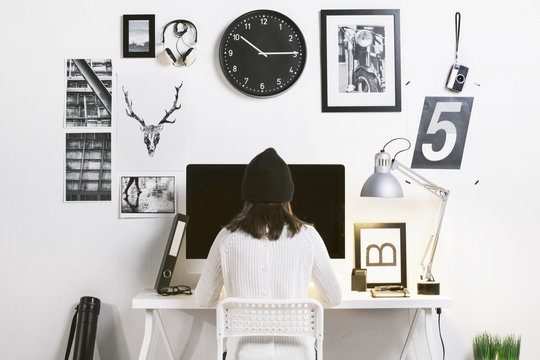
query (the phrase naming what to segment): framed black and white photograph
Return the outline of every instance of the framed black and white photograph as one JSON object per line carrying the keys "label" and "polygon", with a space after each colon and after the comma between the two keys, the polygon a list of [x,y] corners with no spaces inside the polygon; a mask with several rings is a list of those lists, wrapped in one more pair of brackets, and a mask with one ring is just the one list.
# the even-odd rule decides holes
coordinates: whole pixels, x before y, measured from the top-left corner
{"label": "framed black and white photograph", "polygon": [[67,133],[66,138],[65,161],[65,201],[70,202],[111,201],[111,133],[107,132],[89,133]]}
{"label": "framed black and white photograph", "polygon": [[65,59],[65,74],[66,98],[64,118],[64,126],[67,128],[111,128],[111,123],[112,105],[113,69],[111,59]]}
{"label": "framed black and white photograph", "polygon": [[174,176],[151,176],[134,174],[129,176],[121,176],[120,183],[121,202],[120,213],[121,217],[153,217],[176,213],[176,182]]}
{"label": "framed black and white photograph", "polygon": [[406,264],[406,228],[405,223],[354,223],[355,239],[355,267],[359,269],[366,269],[367,275],[367,287],[372,288],[376,286],[399,285],[407,287]]}
{"label": "framed black and white photograph", "polygon": [[322,112],[401,112],[400,34],[400,10],[386,9],[384,10],[321,10],[321,40]]}
{"label": "framed black and white photograph", "polygon": [[123,58],[150,58],[155,57],[155,15],[123,15]]}

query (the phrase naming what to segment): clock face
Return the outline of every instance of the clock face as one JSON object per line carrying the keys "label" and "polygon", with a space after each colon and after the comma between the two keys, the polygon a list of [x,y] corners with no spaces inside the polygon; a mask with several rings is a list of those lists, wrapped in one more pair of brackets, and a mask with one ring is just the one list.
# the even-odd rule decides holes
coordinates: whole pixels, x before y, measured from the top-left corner
{"label": "clock face", "polygon": [[306,46],[304,38],[298,26],[290,19],[284,15],[270,10],[257,10],[242,15],[231,23],[224,33],[221,40],[219,56],[222,69],[226,78],[235,88],[248,95],[259,97],[266,97],[276,95],[288,89],[296,82],[303,71],[306,59]]}

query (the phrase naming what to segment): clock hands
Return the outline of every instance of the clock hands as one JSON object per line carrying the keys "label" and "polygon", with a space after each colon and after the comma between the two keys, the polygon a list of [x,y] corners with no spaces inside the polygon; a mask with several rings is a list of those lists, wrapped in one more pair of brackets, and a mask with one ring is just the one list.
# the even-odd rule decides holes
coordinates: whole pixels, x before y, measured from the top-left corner
{"label": "clock hands", "polygon": [[266,57],[268,57],[268,55],[292,55],[296,56],[298,55],[298,51],[282,52],[264,52],[257,47],[245,38],[246,37],[240,36],[240,38],[253,48],[258,51],[258,55],[262,55]]}
{"label": "clock hands", "polygon": [[265,53],[250,42],[245,38],[242,36],[239,37],[252,47],[256,50],[257,50],[259,55],[263,55],[263,56],[267,57],[266,53]]}
{"label": "clock hands", "polygon": [[[293,51],[289,52],[269,52],[263,53],[266,55],[293,55],[297,56],[299,54],[298,51]],[[259,53],[260,55],[262,54],[260,53]]]}

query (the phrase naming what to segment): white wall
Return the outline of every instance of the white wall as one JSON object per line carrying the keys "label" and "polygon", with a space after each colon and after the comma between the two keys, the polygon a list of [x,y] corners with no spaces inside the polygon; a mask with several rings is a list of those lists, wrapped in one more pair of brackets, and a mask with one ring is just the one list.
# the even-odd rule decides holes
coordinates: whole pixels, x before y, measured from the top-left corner
{"label": "white wall", "polygon": [[[472,69],[463,95],[475,98],[461,171],[426,171],[422,173],[452,190],[434,272],[442,284],[442,291],[454,298],[453,308],[443,311],[442,324],[448,359],[472,359],[471,342],[477,332],[517,333],[523,336],[522,357],[529,360],[535,356],[534,345],[540,339],[537,283],[539,202],[537,159],[540,151],[536,142],[540,128],[537,115],[540,43],[536,40],[538,6],[537,0],[517,0],[512,2],[438,1],[249,1],[221,2],[201,1],[44,1],[30,0],[5,2],[0,13],[3,52],[0,61],[0,168],[0,283],[1,287],[0,352],[1,359],[62,359],[73,307],[84,294],[102,299],[97,345],[103,359],[136,359],[143,333],[143,312],[130,309],[131,298],[144,288],[152,287],[171,219],[118,219],[118,168],[113,164],[113,202],[63,204],[63,140],[64,58],[114,58],[117,74],[142,72],[177,73],[184,78],[182,121],[186,122],[187,161],[194,163],[245,162],[268,146],[273,146],[291,163],[343,163],[346,167],[346,259],[332,261],[345,289],[349,284],[349,274],[353,264],[353,222],[402,221],[407,222],[408,282],[413,289],[417,278],[416,262],[434,223],[438,201],[416,187],[406,187],[406,198],[390,204],[358,197],[363,180],[371,173],[373,152],[393,136],[407,136],[414,142],[424,96],[450,96],[443,86],[453,56],[454,32],[453,13],[462,11],[461,61]],[[320,113],[319,10],[330,8],[401,8],[402,69],[403,89],[402,113]],[[265,100],[250,99],[233,91],[221,74],[217,54],[221,33],[236,16],[256,8],[271,8],[285,13],[297,22],[307,39],[308,62],[300,81],[285,95]],[[327,311],[325,354],[329,359],[396,359],[410,316],[406,311]],[[121,59],[121,15],[155,12],[157,28],[173,18],[187,18],[196,23],[200,31],[197,62],[189,69],[164,68],[151,59]],[[212,311],[168,312],[165,320],[176,352],[183,359],[210,359],[215,355]],[[415,338],[415,351],[420,359],[426,358],[422,337]],[[164,351],[156,350],[155,359],[166,359]],[[401,159],[410,164],[411,152]]]}

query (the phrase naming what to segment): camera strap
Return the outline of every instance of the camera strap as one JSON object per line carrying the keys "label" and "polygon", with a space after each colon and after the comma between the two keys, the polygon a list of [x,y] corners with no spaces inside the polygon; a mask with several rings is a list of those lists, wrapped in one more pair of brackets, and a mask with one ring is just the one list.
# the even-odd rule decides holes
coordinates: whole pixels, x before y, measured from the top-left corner
{"label": "camera strap", "polygon": [[72,345],[74,338],[77,320],[78,310],[79,306],[77,305],[75,309],[75,313],[72,320],[70,332],[68,340],[66,352],[65,356],[65,360],[68,360],[71,350]]}
{"label": "camera strap", "polygon": [[456,41],[455,64],[459,63],[458,62],[458,53],[460,34],[460,30],[461,16],[460,12],[456,12],[455,15],[455,29]]}

